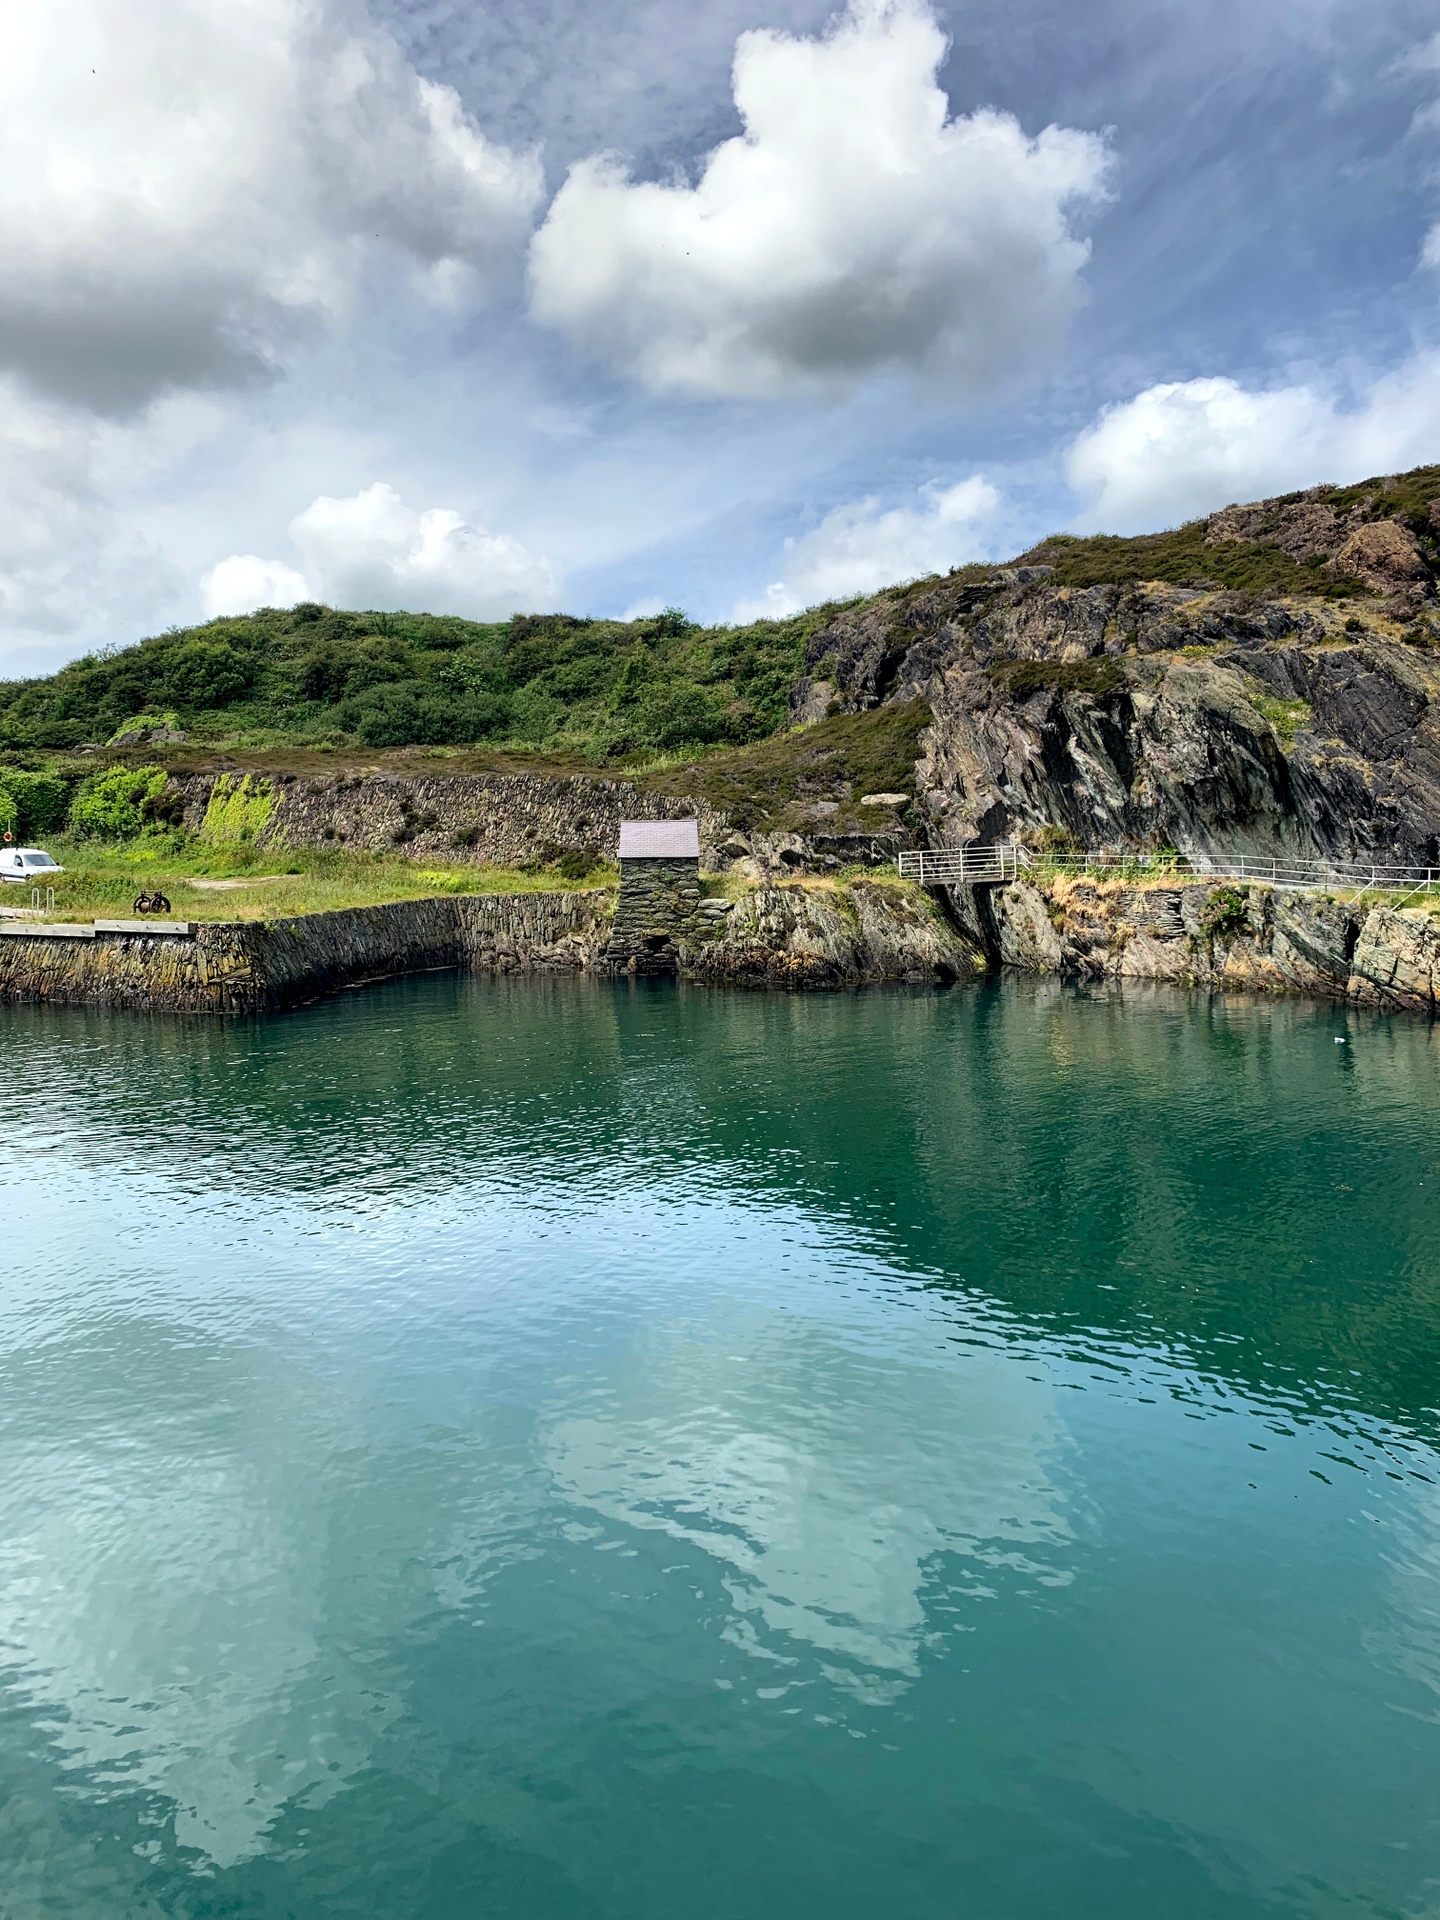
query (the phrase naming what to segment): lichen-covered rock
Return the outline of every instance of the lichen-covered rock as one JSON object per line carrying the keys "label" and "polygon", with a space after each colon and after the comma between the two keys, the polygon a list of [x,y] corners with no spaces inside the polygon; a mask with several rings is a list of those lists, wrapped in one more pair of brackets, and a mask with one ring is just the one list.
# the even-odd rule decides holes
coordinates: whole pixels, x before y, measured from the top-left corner
{"label": "lichen-covered rock", "polygon": [[1431,914],[1415,910],[1376,908],[1367,916],[1355,947],[1348,991],[1357,1003],[1383,1008],[1403,1008],[1434,1013],[1440,1000],[1440,926]]}
{"label": "lichen-covered rock", "polygon": [[990,912],[1001,963],[1027,972],[1074,977],[1165,981],[1180,985],[1345,997],[1376,1008],[1434,1013],[1440,1005],[1440,921],[1426,911],[1383,907],[1365,909],[1315,894],[1228,882],[1195,881],[1173,885],[1064,877],[1042,883],[1016,883],[993,889]]}
{"label": "lichen-covered rock", "polygon": [[1029,972],[1060,972],[1063,965],[1062,943],[1048,912],[1046,899],[1036,887],[1020,882],[994,891],[993,907],[998,944],[998,957],[1003,965]]}
{"label": "lichen-covered rock", "polygon": [[952,980],[985,971],[984,949],[941,918],[932,903],[917,892],[855,881],[849,890],[859,925],[865,978],[899,979],[913,983]]}
{"label": "lichen-covered rock", "polygon": [[1381,592],[1397,585],[1408,586],[1424,578],[1426,571],[1417,541],[1409,529],[1396,520],[1387,518],[1369,522],[1355,528],[1340,545],[1331,563],[1336,571],[1354,576]]}
{"label": "lichen-covered rock", "polygon": [[912,890],[857,882],[846,895],[798,886],[763,886],[741,896],[719,939],[681,949],[681,972],[692,978],[745,985],[811,989],[850,986],[886,980],[944,984],[985,970],[984,952],[940,917],[932,902]]}
{"label": "lichen-covered rock", "polygon": [[1321,500],[1311,497],[1288,503],[1263,502],[1228,507],[1211,516],[1206,524],[1205,543],[1212,546],[1228,542],[1253,543],[1264,540],[1277,546],[1294,559],[1326,558],[1335,552],[1342,536],[1340,516]]}

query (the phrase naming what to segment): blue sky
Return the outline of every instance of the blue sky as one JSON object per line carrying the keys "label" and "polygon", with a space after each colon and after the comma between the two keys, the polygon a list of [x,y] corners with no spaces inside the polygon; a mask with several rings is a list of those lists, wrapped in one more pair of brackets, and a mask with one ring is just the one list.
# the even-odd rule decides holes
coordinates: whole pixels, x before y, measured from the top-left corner
{"label": "blue sky", "polygon": [[674,602],[714,620],[781,611],[971,558],[1002,557],[1056,527],[1140,531],[1260,493],[1440,460],[1440,46],[1432,7],[1325,0],[1191,7],[1130,0],[967,6],[860,0],[840,11],[795,0],[650,0],[340,5],[328,0],[51,0],[45,9],[0,8],[7,57],[0,66],[0,606],[0,674],[30,673],[174,622],[299,598],[499,616],[520,608],[618,614]]}

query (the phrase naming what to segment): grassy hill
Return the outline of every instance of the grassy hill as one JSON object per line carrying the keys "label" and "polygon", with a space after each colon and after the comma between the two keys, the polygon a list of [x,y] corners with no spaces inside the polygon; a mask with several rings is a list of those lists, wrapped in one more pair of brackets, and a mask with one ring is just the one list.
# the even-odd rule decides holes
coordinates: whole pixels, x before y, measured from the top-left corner
{"label": "grassy hill", "polygon": [[[110,744],[128,731],[140,742],[159,728],[185,733],[191,741],[246,749],[472,747],[583,756],[588,763],[628,762],[709,745],[751,748],[786,728],[788,697],[802,671],[809,637],[828,624],[864,613],[864,602],[820,607],[789,620],[704,629],[676,610],[628,623],[543,614],[489,624],[423,614],[340,611],[311,603],[171,631],[81,659],[45,679],[0,684],[0,749],[11,759]],[[1207,540],[1207,521],[1135,538],[1053,536],[1020,559],[1049,567],[1057,587],[1149,580],[1218,587],[1255,596],[1345,597],[1366,591],[1317,551],[1286,551],[1286,514],[1296,502],[1318,503],[1350,518],[1398,520],[1417,539],[1432,577],[1440,570],[1440,466],[1347,487],[1318,489],[1245,509],[1254,530],[1242,539]],[[898,609],[927,583],[874,597]],[[955,569],[961,582],[992,580],[993,567]]]}
{"label": "grassy hill", "polygon": [[785,723],[787,697],[800,668],[807,633],[825,614],[740,628],[701,629],[677,610],[629,623],[555,616],[519,616],[498,625],[420,614],[349,612],[304,604],[162,633],[125,649],[91,655],[42,680],[0,685],[0,747],[63,750],[168,726],[196,739],[249,745],[358,745],[374,748],[482,743],[579,749],[595,760],[721,741],[738,745],[765,738]]}

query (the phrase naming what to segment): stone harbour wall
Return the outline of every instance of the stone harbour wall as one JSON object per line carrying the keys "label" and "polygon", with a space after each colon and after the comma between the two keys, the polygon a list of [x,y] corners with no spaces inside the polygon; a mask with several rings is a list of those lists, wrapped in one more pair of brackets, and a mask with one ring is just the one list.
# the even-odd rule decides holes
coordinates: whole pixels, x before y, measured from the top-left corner
{"label": "stone harbour wall", "polygon": [[[252,923],[201,925],[189,937],[101,933],[86,939],[11,932],[0,938],[0,1002],[48,1003],[183,1013],[258,1013],[298,1006],[339,990],[401,975],[444,969],[502,972],[619,972],[609,955],[617,896],[604,891],[449,896]],[[910,889],[857,884],[848,893],[812,893],[793,884],[756,889],[736,903],[702,899],[675,933],[673,968],[685,977],[723,984],[812,988],[855,986],[873,981],[947,982],[984,969],[984,954],[950,929],[934,903]]]}
{"label": "stone harbour wall", "polygon": [[[1203,883],[1155,887],[1078,880],[958,891],[946,907],[912,888],[859,879],[848,886],[790,883],[757,886],[729,902],[701,896],[687,924],[675,927],[671,967],[684,979],[757,988],[836,989],[884,981],[947,985],[1002,967],[1074,979],[1160,981],[1191,987],[1310,994],[1384,1010],[1435,1014],[1440,1007],[1440,921],[1421,909],[1348,903],[1255,886]],[[617,972],[612,946],[617,896],[606,891],[450,896],[253,923],[202,925],[189,938],[129,932],[78,938],[9,932],[0,937],[0,1001],[219,1014],[277,1011],[371,981],[438,969],[502,972]]]}
{"label": "stone harbour wall", "polygon": [[193,939],[149,935],[97,935],[93,940],[7,934],[0,941],[0,1002],[127,1008],[145,1011],[240,1013],[257,1004],[253,952],[244,928],[203,928]]}
{"label": "stone harbour wall", "polygon": [[598,892],[460,896],[342,910],[261,923],[200,925],[190,938],[99,934],[93,939],[52,938],[7,934],[0,940],[0,1001],[120,1007],[151,1011],[237,1013],[281,1010],[344,988],[418,972],[462,968],[491,972],[578,970],[588,965],[608,936],[613,895]]}

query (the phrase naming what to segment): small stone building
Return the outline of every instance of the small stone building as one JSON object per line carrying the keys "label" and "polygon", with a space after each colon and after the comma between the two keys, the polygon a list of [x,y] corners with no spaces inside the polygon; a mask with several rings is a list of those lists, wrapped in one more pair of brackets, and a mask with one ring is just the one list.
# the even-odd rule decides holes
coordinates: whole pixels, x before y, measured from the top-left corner
{"label": "small stone building", "polygon": [[677,943],[700,932],[699,831],[696,819],[623,821],[620,825],[619,859],[621,879],[616,915],[604,961],[609,969],[647,975],[674,972],[678,959]]}

